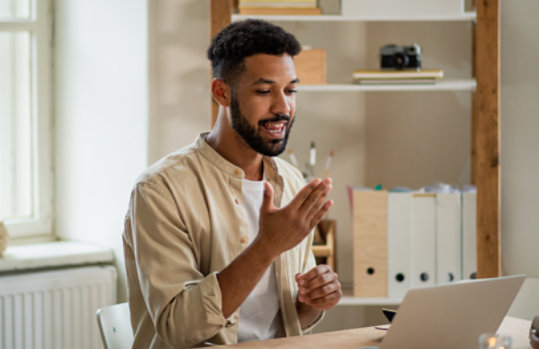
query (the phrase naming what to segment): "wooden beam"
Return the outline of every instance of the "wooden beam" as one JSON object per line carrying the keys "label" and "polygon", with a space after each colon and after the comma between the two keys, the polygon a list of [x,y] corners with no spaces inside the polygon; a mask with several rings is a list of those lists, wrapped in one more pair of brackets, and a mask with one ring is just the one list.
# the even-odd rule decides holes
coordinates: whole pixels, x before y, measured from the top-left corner
{"label": "wooden beam", "polygon": [[[231,23],[231,17],[233,13],[235,5],[235,0],[211,0],[210,7],[210,34],[212,38],[222,29]],[[211,98],[212,111],[211,112],[211,124],[212,128],[215,123],[217,117],[218,107],[219,107],[215,100]]]}
{"label": "wooden beam", "polygon": [[500,187],[500,68],[500,0],[478,0],[476,3],[477,19],[475,27],[475,43],[474,70],[477,83],[473,104],[474,111],[472,127],[473,131],[474,181],[477,187],[477,256],[478,278],[501,276],[501,231],[500,226],[501,218]]}

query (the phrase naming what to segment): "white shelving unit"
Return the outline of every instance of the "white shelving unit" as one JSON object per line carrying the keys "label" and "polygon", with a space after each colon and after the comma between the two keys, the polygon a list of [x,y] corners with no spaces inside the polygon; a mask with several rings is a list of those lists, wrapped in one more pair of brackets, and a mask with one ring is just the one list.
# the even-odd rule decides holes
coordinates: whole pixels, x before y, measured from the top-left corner
{"label": "white shelving unit", "polygon": [[[211,36],[215,35],[219,30],[231,22],[250,18],[258,18],[273,22],[441,22],[473,22],[474,44],[475,49],[472,60],[475,78],[443,78],[432,84],[402,85],[385,84],[373,85],[361,85],[346,81],[321,85],[299,85],[298,90],[306,92],[350,92],[389,91],[465,91],[474,92],[473,103],[479,107],[472,108],[474,127],[472,131],[474,154],[472,158],[472,173],[478,187],[478,219],[484,218],[486,224],[478,229],[478,267],[481,277],[493,277],[500,274],[500,254],[489,251],[499,251],[499,202],[498,197],[499,175],[494,172],[500,166],[491,166],[492,161],[485,161],[499,155],[499,145],[496,140],[499,135],[499,111],[495,108],[499,100],[499,72],[484,67],[499,67],[499,57],[496,50],[499,46],[499,40],[495,34],[500,32],[497,25],[499,18],[499,0],[487,0],[476,4],[477,12],[466,12],[456,15],[419,16],[411,17],[381,16],[362,16],[320,15],[315,16],[273,15],[242,15],[234,14],[234,0],[211,0]],[[403,299],[383,298],[357,298],[350,296],[350,291],[345,289],[345,294],[338,306],[359,306],[398,305]],[[217,109],[214,104],[212,123],[214,122]]]}
{"label": "white shelving unit", "polygon": [[[297,89],[303,92],[353,92],[386,91],[390,92],[401,91],[475,91],[477,85],[475,79],[455,79],[441,78],[430,84],[372,84],[364,85],[351,82],[339,84],[334,83],[319,85],[299,85]],[[361,16],[354,17],[337,15],[301,16],[281,15],[283,16],[267,15],[232,15],[231,21],[236,21],[252,18],[261,19],[272,22],[419,22],[438,22],[442,21],[467,22],[476,20],[476,12],[469,12],[461,15],[408,17],[401,18],[393,17],[383,17]],[[399,305],[403,299],[391,298],[360,298],[352,296],[352,290],[348,288],[344,290],[344,295],[337,306],[392,306]]]}

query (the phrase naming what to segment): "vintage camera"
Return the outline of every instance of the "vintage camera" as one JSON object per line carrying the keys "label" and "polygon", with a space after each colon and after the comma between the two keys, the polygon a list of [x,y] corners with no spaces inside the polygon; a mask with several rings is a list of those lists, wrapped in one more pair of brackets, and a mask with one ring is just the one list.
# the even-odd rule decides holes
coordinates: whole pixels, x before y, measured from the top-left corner
{"label": "vintage camera", "polygon": [[421,69],[421,47],[417,44],[413,44],[409,46],[404,46],[392,44],[381,46],[380,51],[380,60],[382,69],[394,69],[398,70],[407,69]]}

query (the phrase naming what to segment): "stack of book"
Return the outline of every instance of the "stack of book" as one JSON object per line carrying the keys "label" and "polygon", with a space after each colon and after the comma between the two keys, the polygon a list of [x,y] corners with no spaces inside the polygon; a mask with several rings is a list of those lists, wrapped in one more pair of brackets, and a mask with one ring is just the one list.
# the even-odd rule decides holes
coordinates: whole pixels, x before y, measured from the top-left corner
{"label": "stack of book", "polygon": [[355,70],[353,74],[353,82],[360,84],[380,84],[378,85],[387,84],[434,84],[439,79],[443,78],[443,70],[437,69],[439,70]]}
{"label": "stack of book", "polygon": [[239,0],[239,13],[243,15],[321,15],[321,9],[317,7],[317,0]]}

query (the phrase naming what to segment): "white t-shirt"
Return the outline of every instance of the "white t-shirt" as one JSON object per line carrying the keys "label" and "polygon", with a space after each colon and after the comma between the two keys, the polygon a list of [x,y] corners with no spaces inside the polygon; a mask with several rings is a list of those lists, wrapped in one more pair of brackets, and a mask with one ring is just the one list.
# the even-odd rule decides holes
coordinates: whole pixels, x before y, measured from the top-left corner
{"label": "white t-shirt", "polygon": [[[273,262],[266,271],[259,282],[240,307],[240,313],[238,325],[238,342],[276,338],[280,336],[281,326],[275,269]],[[259,230],[259,214],[263,199],[264,187],[264,181],[252,181],[244,179],[242,187],[242,203],[247,213],[249,229],[249,238],[252,242]]]}

